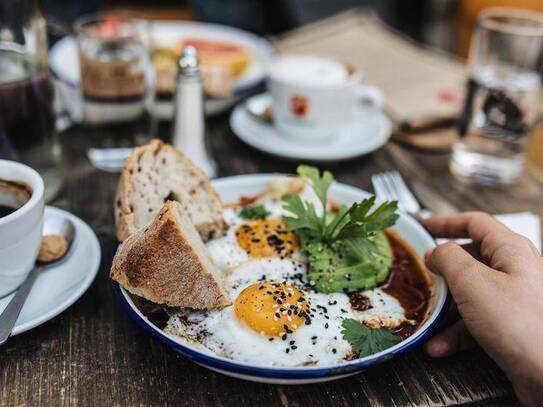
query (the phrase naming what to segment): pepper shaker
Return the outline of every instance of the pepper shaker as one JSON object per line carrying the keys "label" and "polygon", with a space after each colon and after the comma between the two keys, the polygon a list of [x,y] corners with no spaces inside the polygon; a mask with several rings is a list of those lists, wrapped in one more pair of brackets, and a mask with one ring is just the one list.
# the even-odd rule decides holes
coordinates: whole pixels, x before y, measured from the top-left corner
{"label": "pepper shaker", "polygon": [[178,62],[178,70],[176,78],[176,87],[174,97],[174,116],[172,144],[183,152],[211,178],[216,175],[216,164],[208,153],[205,143],[205,125],[203,99],[203,80],[196,49],[188,45],[182,52]]}

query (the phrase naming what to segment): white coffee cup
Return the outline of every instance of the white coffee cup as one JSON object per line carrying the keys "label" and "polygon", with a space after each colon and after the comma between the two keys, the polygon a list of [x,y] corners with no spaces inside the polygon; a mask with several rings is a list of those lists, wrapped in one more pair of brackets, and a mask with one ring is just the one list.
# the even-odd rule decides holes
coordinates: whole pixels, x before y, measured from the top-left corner
{"label": "white coffee cup", "polygon": [[281,134],[302,141],[322,141],[332,137],[339,127],[351,118],[357,106],[365,106],[367,110],[382,109],[384,98],[381,91],[374,87],[361,84],[362,72],[357,70],[352,70],[346,65],[332,59],[314,56],[290,54],[278,57],[269,65],[268,88],[273,100],[273,112],[274,122]]}
{"label": "white coffee cup", "polygon": [[[28,187],[30,194],[30,198],[13,212],[0,218],[0,297],[7,295],[16,289],[24,280],[34,265],[39,249],[41,241],[44,211],[44,182],[40,175],[33,169],[23,164],[6,160],[0,160],[0,180],[17,183]],[[14,199],[12,194],[3,189],[0,192],[0,204],[8,205],[8,201]],[[13,206],[10,202],[9,206]]]}

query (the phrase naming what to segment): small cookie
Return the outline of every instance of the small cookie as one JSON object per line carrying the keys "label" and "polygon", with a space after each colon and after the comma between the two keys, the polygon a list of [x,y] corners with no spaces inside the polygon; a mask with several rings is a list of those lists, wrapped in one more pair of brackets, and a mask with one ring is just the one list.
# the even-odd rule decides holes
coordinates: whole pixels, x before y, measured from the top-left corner
{"label": "small cookie", "polygon": [[46,235],[43,236],[38,256],[38,261],[41,263],[47,263],[55,261],[63,257],[68,249],[68,244],[64,237],[60,235]]}

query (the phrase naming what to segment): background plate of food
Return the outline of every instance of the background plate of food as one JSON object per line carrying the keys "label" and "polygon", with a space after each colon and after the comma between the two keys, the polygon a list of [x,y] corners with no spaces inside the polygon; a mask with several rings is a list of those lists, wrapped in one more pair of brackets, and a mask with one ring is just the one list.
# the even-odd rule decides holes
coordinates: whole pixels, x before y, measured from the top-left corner
{"label": "background plate of food", "polygon": [[374,197],[358,188],[335,182],[331,173],[300,165],[297,176],[262,174],[236,176],[209,181],[183,154],[160,142],[154,141],[149,145],[135,149],[125,164],[118,191],[116,213],[118,237],[123,241],[114,259],[111,272],[117,297],[125,310],[146,332],[172,349],[208,368],[231,376],[255,381],[279,383],[309,383],[336,379],[357,373],[375,364],[416,348],[436,330],[444,317],[448,300],[448,291],[442,278],[428,272],[421,261],[425,251],[434,246],[434,240],[415,219],[397,211],[396,202],[376,203]]}
{"label": "background plate of food", "polygon": [[[227,108],[241,95],[261,84],[265,77],[265,68],[274,51],[272,45],[267,40],[248,32],[235,28],[209,23],[174,21],[156,21],[151,24],[152,40],[152,57],[157,75],[156,87],[157,93],[155,112],[158,117],[166,119],[172,116],[171,98],[174,87],[175,63],[178,55],[183,45],[193,45],[200,51],[205,80],[205,88],[217,97],[206,98],[206,113],[215,114]],[[58,41],[51,49],[49,55],[49,66],[58,83],[63,100],[78,101],[80,72],[76,40],[70,35]]]}

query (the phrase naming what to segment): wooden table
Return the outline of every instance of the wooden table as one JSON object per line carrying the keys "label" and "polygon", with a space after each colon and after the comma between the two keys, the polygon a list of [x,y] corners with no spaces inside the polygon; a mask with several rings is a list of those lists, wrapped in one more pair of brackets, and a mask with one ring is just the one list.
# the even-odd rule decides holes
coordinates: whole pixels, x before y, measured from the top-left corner
{"label": "wooden table", "polygon": [[[472,403],[507,405],[516,403],[510,383],[492,361],[478,348],[443,360],[431,360],[418,350],[373,368],[357,376],[329,383],[301,386],[278,386],[245,382],[214,373],[193,363],[169,350],[148,336],[130,320],[113,297],[108,271],[117,244],[114,234],[113,197],[118,175],[101,172],[92,168],[85,157],[86,141],[84,132],[75,128],[61,136],[67,169],[65,188],[53,204],[77,215],[89,223],[100,239],[103,257],[98,277],[86,293],[69,309],[56,318],[29,332],[12,338],[0,351],[0,406],[17,405],[94,405],[221,405],[244,406],[275,405],[279,406],[350,405],[438,405]],[[451,177],[447,169],[447,155],[429,155],[407,150],[391,143],[374,154],[329,167],[340,181],[369,190],[371,173],[397,167],[407,178],[420,180],[462,210],[480,209],[492,212],[506,212],[530,210],[542,216],[543,189],[530,175],[526,175],[519,184],[509,189],[497,190],[463,185]],[[261,172],[293,172],[296,165],[267,156],[246,146],[233,135],[228,125],[228,114],[210,121],[208,130],[211,147],[218,164],[220,176]]]}

